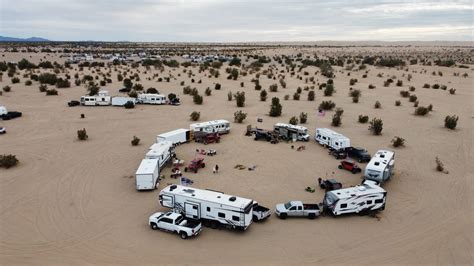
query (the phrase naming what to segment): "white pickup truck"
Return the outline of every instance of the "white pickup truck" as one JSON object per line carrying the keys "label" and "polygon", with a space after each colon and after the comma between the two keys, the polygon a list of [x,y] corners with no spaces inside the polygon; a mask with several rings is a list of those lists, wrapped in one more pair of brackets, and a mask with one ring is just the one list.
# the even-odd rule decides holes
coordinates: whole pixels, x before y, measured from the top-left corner
{"label": "white pickup truck", "polygon": [[256,222],[262,221],[268,218],[271,214],[271,213],[270,209],[267,208],[258,204],[257,202],[254,202],[253,209],[253,221]]}
{"label": "white pickup truck", "polygon": [[160,229],[165,231],[177,233],[183,240],[189,237],[198,235],[202,231],[202,226],[199,221],[185,220],[183,216],[180,214],[172,212],[163,213],[161,212],[157,212],[150,216],[149,223],[150,227],[154,230]]}
{"label": "white pickup truck", "polygon": [[311,219],[313,219],[320,215],[321,212],[318,204],[305,204],[300,201],[289,201],[289,202],[282,204],[277,204],[275,213],[279,218],[284,219],[289,216],[301,217],[306,216]]}

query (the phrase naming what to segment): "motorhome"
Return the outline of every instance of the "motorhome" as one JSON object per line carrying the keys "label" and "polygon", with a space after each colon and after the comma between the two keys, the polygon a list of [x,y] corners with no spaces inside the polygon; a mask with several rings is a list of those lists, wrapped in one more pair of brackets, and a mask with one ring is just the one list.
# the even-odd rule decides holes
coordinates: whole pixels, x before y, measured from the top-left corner
{"label": "motorhome", "polygon": [[212,120],[214,121],[210,121],[199,123],[195,123],[190,125],[190,129],[195,132],[197,131],[201,131],[209,133],[217,133],[222,134],[229,133],[230,129],[230,122],[226,120]]}
{"label": "motorhome", "polygon": [[157,135],[156,143],[157,142],[158,143],[164,141],[171,141],[173,145],[177,145],[188,142],[192,139],[192,131],[188,129],[177,129],[175,130]]}
{"label": "motorhome", "polygon": [[353,187],[335,190],[330,191],[326,193],[323,201],[324,211],[328,212],[331,214],[338,216],[338,215],[354,213],[363,214],[384,210],[386,201],[387,192],[373,181],[365,181],[360,185]]}
{"label": "motorhome", "polygon": [[158,186],[159,182],[158,178],[159,176],[159,159],[143,159],[140,164],[137,170],[135,175],[136,179],[136,190],[150,190],[154,189]]}
{"label": "motorhome", "polygon": [[88,96],[82,96],[80,100],[81,105],[88,106],[106,106],[111,105],[111,98],[108,93],[108,91],[102,90],[103,91],[99,91],[98,95]]}
{"label": "motorhome", "polygon": [[164,141],[153,144],[145,155],[145,159],[158,159],[159,161],[159,166],[160,170],[162,169],[165,164],[169,162],[172,157],[174,156],[174,152],[173,143],[170,141]]}
{"label": "motorhome", "polygon": [[165,95],[155,94],[150,94],[144,93],[142,94],[138,94],[137,101],[138,103],[143,104],[154,104],[159,105],[168,103],[167,102],[166,97]]}
{"label": "motorhome", "polygon": [[288,140],[299,141],[309,141],[310,135],[308,134],[308,130],[307,128],[302,126],[283,123],[276,123],[274,126],[274,132],[278,134],[281,138]]}
{"label": "motorhome", "polygon": [[127,102],[131,102],[135,105],[137,101],[136,98],[131,97],[127,97],[115,96],[116,97],[112,97],[111,104],[114,106],[124,106]]}
{"label": "motorhome", "polygon": [[337,150],[346,148],[350,147],[350,139],[341,134],[338,133],[330,129],[326,128],[317,128],[315,134],[315,141],[324,146],[326,146],[332,149]]}
{"label": "motorhome", "polygon": [[236,229],[245,230],[249,227],[252,222],[254,201],[250,199],[229,195],[220,192],[193,188],[187,186],[171,185],[162,190],[159,194],[159,201],[162,206],[174,209],[174,211],[182,214],[189,218],[202,220],[203,224],[211,227],[216,228],[220,225]]}
{"label": "motorhome", "polygon": [[378,150],[369,162],[366,167],[364,173],[364,178],[369,180],[373,180],[381,183],[389,179],[393,175],[395,163],[395,152],[388,150]]}

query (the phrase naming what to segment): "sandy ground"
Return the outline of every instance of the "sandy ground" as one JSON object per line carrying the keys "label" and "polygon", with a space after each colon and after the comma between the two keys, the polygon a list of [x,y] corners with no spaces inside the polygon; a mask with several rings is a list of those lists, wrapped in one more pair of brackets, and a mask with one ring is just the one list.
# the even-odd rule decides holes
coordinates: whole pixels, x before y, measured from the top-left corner
{"label": "sandy ground", "polygon": [[[275,119],[268,116],[270,100],[261,103],[250,76],[240,78],[236,81],[227,80],[222,68],[219,80],[203,78],[203,84],[190,84],[204,94],[205,88],[219,81],[224,88],[205,98],[202,106],[194,105],[190,96],[181,94],[182,106],[138,106],[133,110],[111,107],[67,107],[67,101],[78,98],[86,92],[82,86],[59,90],[59,96],[46,96],[38,91],[38,82],[27,88],[24,83],[12,84],[5,74],[0,86],[10,85],[13,91],[0,96],[0,103],[10,109],[24,112],[22,118],[0,122],[9,132],[0,137],[0,154],[17,154],[21,162],[16,168],[0,170],[0,264],[13,264],[260,264],[472,264],[473,219],[472,198],[473,72],[469,69],[411,66],[409,71],[371,68],[367,79],[360,78],[364,72],[338,73],[335,82],[336,94],[332,97],[323,97],[322,91],[316,89],[316,101],[308,102],[304,90],[300,101],[282,101],[285,94],[293,95],[297,87],[307,85],[287,75],[287,88],[268,95],[281,97],[283,106],[283,116]],[[259,127],[270,128],[277,122],[287,122],[290,117],[303,111],[310,113],[307,125],[313,136],[315,127],[330,127],[332,112],[323,117],[316,116],[316,108],[322,100],[332,100],[344,108],[343,125],[335,130],[350,137],[352,144],[365,147],[372,153],[381,148],[390,148],[390,140],[395,136],[406,138],[406,147],[396,149],[396,175],[384,186],[388,193],[387,206],[378,219],[366,216],[322,217],[315,220],[299,219],[278,220],[275,216],[263,223],[253,224],[245,233],[206,228],[198,238],[182,241],[177,235],[153,231],[147,226],[148,216],[155,211],[164,211],[157,201],[158,190],[150,192],[136,192],[134,184],[134,173],[149,146],[153,143],[157,134],[190,125],[189,115],[193,110],[201,111],[201,121],[223,118],[231,121],[237,108],[234,102],[227,101],[227,91],[246,91],[246,106],[242,109],[249,114],[244,124],[232,124],[231,134],[223,136],[222,142],[205,147],[218,149],[218,156],[205,158],[208,167],[196,174],[188,174],[198,188],[209,188],[254,199],[263,205],[274,209],[275,204],[293,199],[313,203],[321,202],[324,194],[319,188],[313,195],[304,191],[305,186],[315,186],[317,177],[334,177],[348,187],[360,183],[361,176],[337,169],[337,161],[328,155],[327,151],[313,141],[304,144],[307,150],[298,152],[285,143],[274,145],[243,136],[247,124],[256,124],[256,117],[263,117],[264,121]],[[425,117],[414,117],[412,103],[399,96],[399,90],[414,86],[421,105],[434,104],[434,111]],[[146,80],[155,70],[145,75],[142,68],[141,81],[145,88],[155,87],[162,93],[176,92],[182,94],[180,80],[191,83],[185,74],[167,84]],[[371,136],[366,125],[356,122],[359,114],[382,118],[384,122],[383,136]],[[352,103],[348,94],[349,78],[359,78],[359,83],[352,87],[363,90],[359,104]],[[203,146],[192,143],[178,147],[177,155],[189,162],[194,156],[194,150]],[[458,130],[451,131],[443,127],[444,116],[459,114]],[[439,83],[458,89],[455,96],[446,91],[422,88],[424,83]],[[392,74],[404,80],[404,87],[383,87],[383,83]],[[447,175],[435,171],[434,156],[439,156],[449,171]],[[116,72],[111,72],[114,83],[106,88],[115,96],[122,85],[116,81]],[[87,128],[89,140],[82,143],[76,139],[76,130]],[[235,164],[256,165],[255,171],[233,169]],[[262,76],[260,80],[264,90],[277,81]],[[129,142],[135,134],[143,141],[135,148]],[[453,72],[468,72],[469,78],[453,77]],[[18,60],[19,54],[6,54],[3,60]],[[168,177],[161,182],[160,188],[177,181]],[[213,176],[211,166],[217,163],[222,171]],[[401,77],[404,72],[414,75],[410,83]],[[443,77],[430,75],[433,70],[444,72]],[[375,100],[381,101],[382,109],[374,109]],[[368,84],[375,84],[377,89],[367,90]],[[402,100],[402,106],[396,108],[394,101]],[[202,77],[195,68],[196,81]],[[315,76],[322,83],[327,78]],[[240,81],[245,81],[245,88],[240,88]],[[80,113],[85,113],[86,119],[80,119]],[[181,67],[173,73],[183,73]],[[386,73],[382,79],[376,73]],[[169,177],[170,168],[163,172]],[[317,68],[308,68],[313,74]]]}

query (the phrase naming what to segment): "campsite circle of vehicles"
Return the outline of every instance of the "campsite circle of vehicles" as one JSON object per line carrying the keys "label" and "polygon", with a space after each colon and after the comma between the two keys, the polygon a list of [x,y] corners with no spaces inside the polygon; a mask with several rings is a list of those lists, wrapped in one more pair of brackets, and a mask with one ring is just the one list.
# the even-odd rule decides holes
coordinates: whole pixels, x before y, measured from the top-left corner
{"label": "campsite circle of vehicles", "polygon": [[[322,145],[329,148],[331,154],[340,159],[344,158],[340,163],[339,168],[354,173],[364,172],[364,181],[359,185],[353,187],[343,188],[341,183],[334,179],[324,180],[318,180],[320,187],[326,191],[322,202],[318,204],[310,204],[295,200],[285,203],[277,204],[275,208],[275,215],[282,219],[293,217],[306,217],[310,219],[314,219],[324,213],[336,216],[347,214],[363,214],[374,213],[385,209],[387,192],[380,185],[392,176],[394,165],[394,152],[387,150],[378,150],[372,158],[364,149],[351,147],[349,138],[329,129],[317,128],[314,140]],[[260,205],[254,200],[207,189],[200,189],[189,186],[194,182],[184,177],[178,167],[172,169],[172,176],[181,178],[181,185],[173,184],[166,187],[159,192],[159,203],[162,207],[169,208],[170,212],[166,214],[156,213],[150,216],[149,224],[152,229],[159,229],[176,233],[183,239],[198,235],[202,230],[200,225],[213,228],[223,227],[240,230],[247,230],[251,223],[265,220],[272,215],[270,209]],[[216,120],[206,122],[191,124],[189,129],[179,129],[164,133],[157,136],[156,143],[151,146],[136,173],[136,190],[149,190],[157,188],[159,184],[159,169],[168,163],[183,165],[184,163],[176,158],[174,151],[176,146],[194,139],[199,143],[219,142],[221,135],[230,132],[230,123],[225,120]],[[307,129],[301,126],[296,127],[288,124],[276,123],[273,130],[264,130],[248,126],[246,136],[254,135],[256,140],[260,139],[259,134],[266,134],[263,139],[269,142],[281,140],[294,141],[309,141],[309,135]],[[199,156],[194,159],[184,168],[185,172],[196,172],[205,167],[204,158]],[[369,162],[364,171],[352,160],[346,159],[348,156],[359,162]],[[197,150],[199,155],[207,155],[216,151]],[[145,167],[151,159],[152,167]]]}

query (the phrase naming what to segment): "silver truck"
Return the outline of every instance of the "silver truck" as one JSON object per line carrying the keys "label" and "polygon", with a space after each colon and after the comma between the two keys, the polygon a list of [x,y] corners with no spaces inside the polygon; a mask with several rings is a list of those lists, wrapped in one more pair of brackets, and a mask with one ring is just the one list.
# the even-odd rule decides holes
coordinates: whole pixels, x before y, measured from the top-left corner
{"label": "silver truck", "polygon": [[189,237],[198,235],[202,229],[202,224],[198,221],[190,220],[186,220],[181,214],[172,212],[163,213],[158,211],[149,217],[149,224],[152,229],[155,230],[159,229],[165,231],[176,233],[183,239],[185,239]]}
{"label": "silver truck", "polygon": [[306,204],[299,201],[290,201],[283,204],[277,204],[275,212],[279,218],[284,219],[289,216],[300,217],[307,217],[311,219],[315,218],[321,214],[320,208],[318,204]]}

